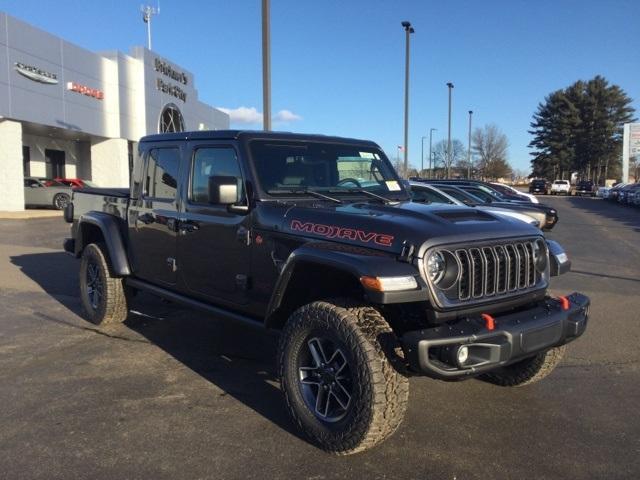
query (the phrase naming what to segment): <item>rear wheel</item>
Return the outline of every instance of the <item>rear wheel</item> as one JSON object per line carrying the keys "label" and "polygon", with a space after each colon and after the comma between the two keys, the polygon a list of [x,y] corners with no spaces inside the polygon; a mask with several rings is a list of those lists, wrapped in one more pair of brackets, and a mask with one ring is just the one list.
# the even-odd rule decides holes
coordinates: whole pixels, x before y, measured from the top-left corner
{"label": "rear wheel", "polygon": [[282,332],[279,350],[279,363],[281,382],[289,411],[295,423],[319,447],[329,452],[340,455],[351,454],[368,449],[381,442],[395,431],[403,420],[408,400],[409,385],[407,379],[401,372],[398,340],[380,312],[371,306],[341,302],[317,301],[302,307],[291,316]]}
{"label": "rear wheel", "polygon": [[92,243],[85,247],[82,256],[80,268],[80,292],[81,302],[86,316],[92,323],[103,324],[124,322],[128,315],[128,302],[123,279],[113,275],[108,261],[108,254],[103,243]]}
{"label": "rear wheel", "polygon": [[561,361],[564,356],[567,347],[563,345],[552,349],[516,363],[501,368],[479,377],[480,379],[500,386],[510,387],[525,386],[540,381],[551,373]]}
{"label": "rear wheel", "polygon": [[54,196],[53,201],[53,206],[58,210],[62,210],[69,204],[70,200],[70,198],[68,194],[63,193],[59,193]]}

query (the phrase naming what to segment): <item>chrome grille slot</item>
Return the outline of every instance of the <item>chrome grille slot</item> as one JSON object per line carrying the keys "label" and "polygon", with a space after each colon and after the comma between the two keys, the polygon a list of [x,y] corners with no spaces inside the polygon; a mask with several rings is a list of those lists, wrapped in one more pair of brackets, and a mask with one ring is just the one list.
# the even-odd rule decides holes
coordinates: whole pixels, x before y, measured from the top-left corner
{"label": "chrome grille slot", "polygon": [[484,246],[455,249],[455,255],[459,261],[460,273],[457,291],[457,301],[463,301],[477,300],[485,297],[516,293],[536,286],[540,277],[535,267],[534,256],[534,239],[520,242],[507,243],[493,246]]}
{"label": "chrome grille slot", "polygon": [[458,296],[460,300],[466,300],[470,298],[471,292],[471,283],[472,271],[471,269],[469,255],[466,250],[457,250],[456,255],[460,261],[461,271],[460,279],[459,281]]}
{"label": "chrome grille slot", "polygon": [[485,269],[484,260],[482,255],[480,249],[476,248],[469,249],[469,254],[471,261],[472,278],[471,283],[472,294],[473,298],[481,298],[484,294],[484,275]]}
{"label": "chrome grille slot", "polygon": [[496,254],[492,248],[487,247],[482,248],[482,253],[484,257],[486,266],[484,278],[485,282],[484,294],[487,296],[494,295],[496,292],[497,266],[497,258]]}

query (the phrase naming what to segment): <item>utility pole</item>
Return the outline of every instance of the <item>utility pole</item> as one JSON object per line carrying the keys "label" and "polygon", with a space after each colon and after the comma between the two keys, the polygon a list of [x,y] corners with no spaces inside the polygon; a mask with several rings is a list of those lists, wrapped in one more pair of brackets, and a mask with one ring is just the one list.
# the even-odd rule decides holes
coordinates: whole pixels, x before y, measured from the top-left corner
{"label": "utility pole", "polygon": [[409,76],[410,54],[410,34],[414,33],[415,31],[410,22],[404,20],[401,24],[405,30],[406,38],[405,44],[406,48],[405,55],[405,71],[404,120],[404,165],[405,175],[408,170],[408,133],[409,111]]}
{"label": "utility pole", "polygon": [[263,74],[263,130],[267,131],[271,131],[271,77],[270,33],[270,0],[262,0],[262,52]]}
{"label": "utility pole", "polygon": [[151,34],[151,24],[152,16],[160,14],[160,7],[153,7],[149,5],[141,6],[141,11],[143,15],[143,21],[147,27],[147,47],[150,51],[152,49]]}
{"label": "utility pole", "polygon": [[472,172],[471,163],[471,139],[472,123],[472,119],[473,111],[470,110],[468,111],[469,115],[469,121],[468,142],[468,173],[467,178],[471,179],[471,170]]}
{"label": "utility pole", "polygon": [[424,141],[427,137],[426,136],[422,136],[421,139],[421,167],[419,176],[421,175],[423,170],[424,170]]}
{"label": "utility pole", "polygon": [[447,152],[447,178],[450,178],[451,154],[451,118],[452,96],[452,90],[455,86],[450,82],[446,84],[448,88],[448,129]]}
{"label": "utility pole", "polygon": [[429,139],[429,178],[433,177],[432,176],[432,136],[433,132],[438,130],[435,128],[430,128]]}

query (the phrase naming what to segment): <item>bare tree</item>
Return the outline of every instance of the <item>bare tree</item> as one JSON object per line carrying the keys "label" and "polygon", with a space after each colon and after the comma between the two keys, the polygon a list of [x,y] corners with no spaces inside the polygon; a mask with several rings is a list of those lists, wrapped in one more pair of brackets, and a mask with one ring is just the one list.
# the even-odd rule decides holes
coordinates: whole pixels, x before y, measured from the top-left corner
{"label": "bare tree", "polygon": [[472,137],[472,150],[478,160],[476,167],[480,172],[483,178],[492,179],[496,179],[510,175],[511,168],[507,160],[508,148],[508,140],[505,134],[501,132],[496,125],[491,124],[475,130]]}
{"label": "bare tree", "polygon": [[[454,165],[458,166],[466,161],[467,157],[467,151],[462,142],[457,139],[452,139],[452,149],[450,157],[447,156],[447,141],[443,140],[435,144],[433,149],[434,163],[434,168],[442,167],[445,171]],[[450,158],[451,164],[446,161]],[[466,168],[466,162],[464,167]]]}

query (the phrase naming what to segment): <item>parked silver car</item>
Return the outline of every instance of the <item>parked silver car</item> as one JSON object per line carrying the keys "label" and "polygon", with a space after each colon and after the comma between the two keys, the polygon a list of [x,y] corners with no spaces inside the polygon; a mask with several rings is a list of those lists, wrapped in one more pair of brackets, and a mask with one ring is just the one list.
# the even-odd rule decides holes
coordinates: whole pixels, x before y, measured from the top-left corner
{"label": "parked silver car", "polygon": [[40,206],[53,207],[59,210],[63,210],[70,201],[72,192],[71,188],[54,180],[50,179],[31,177],[24,177],[24,194],[26,206]]}

